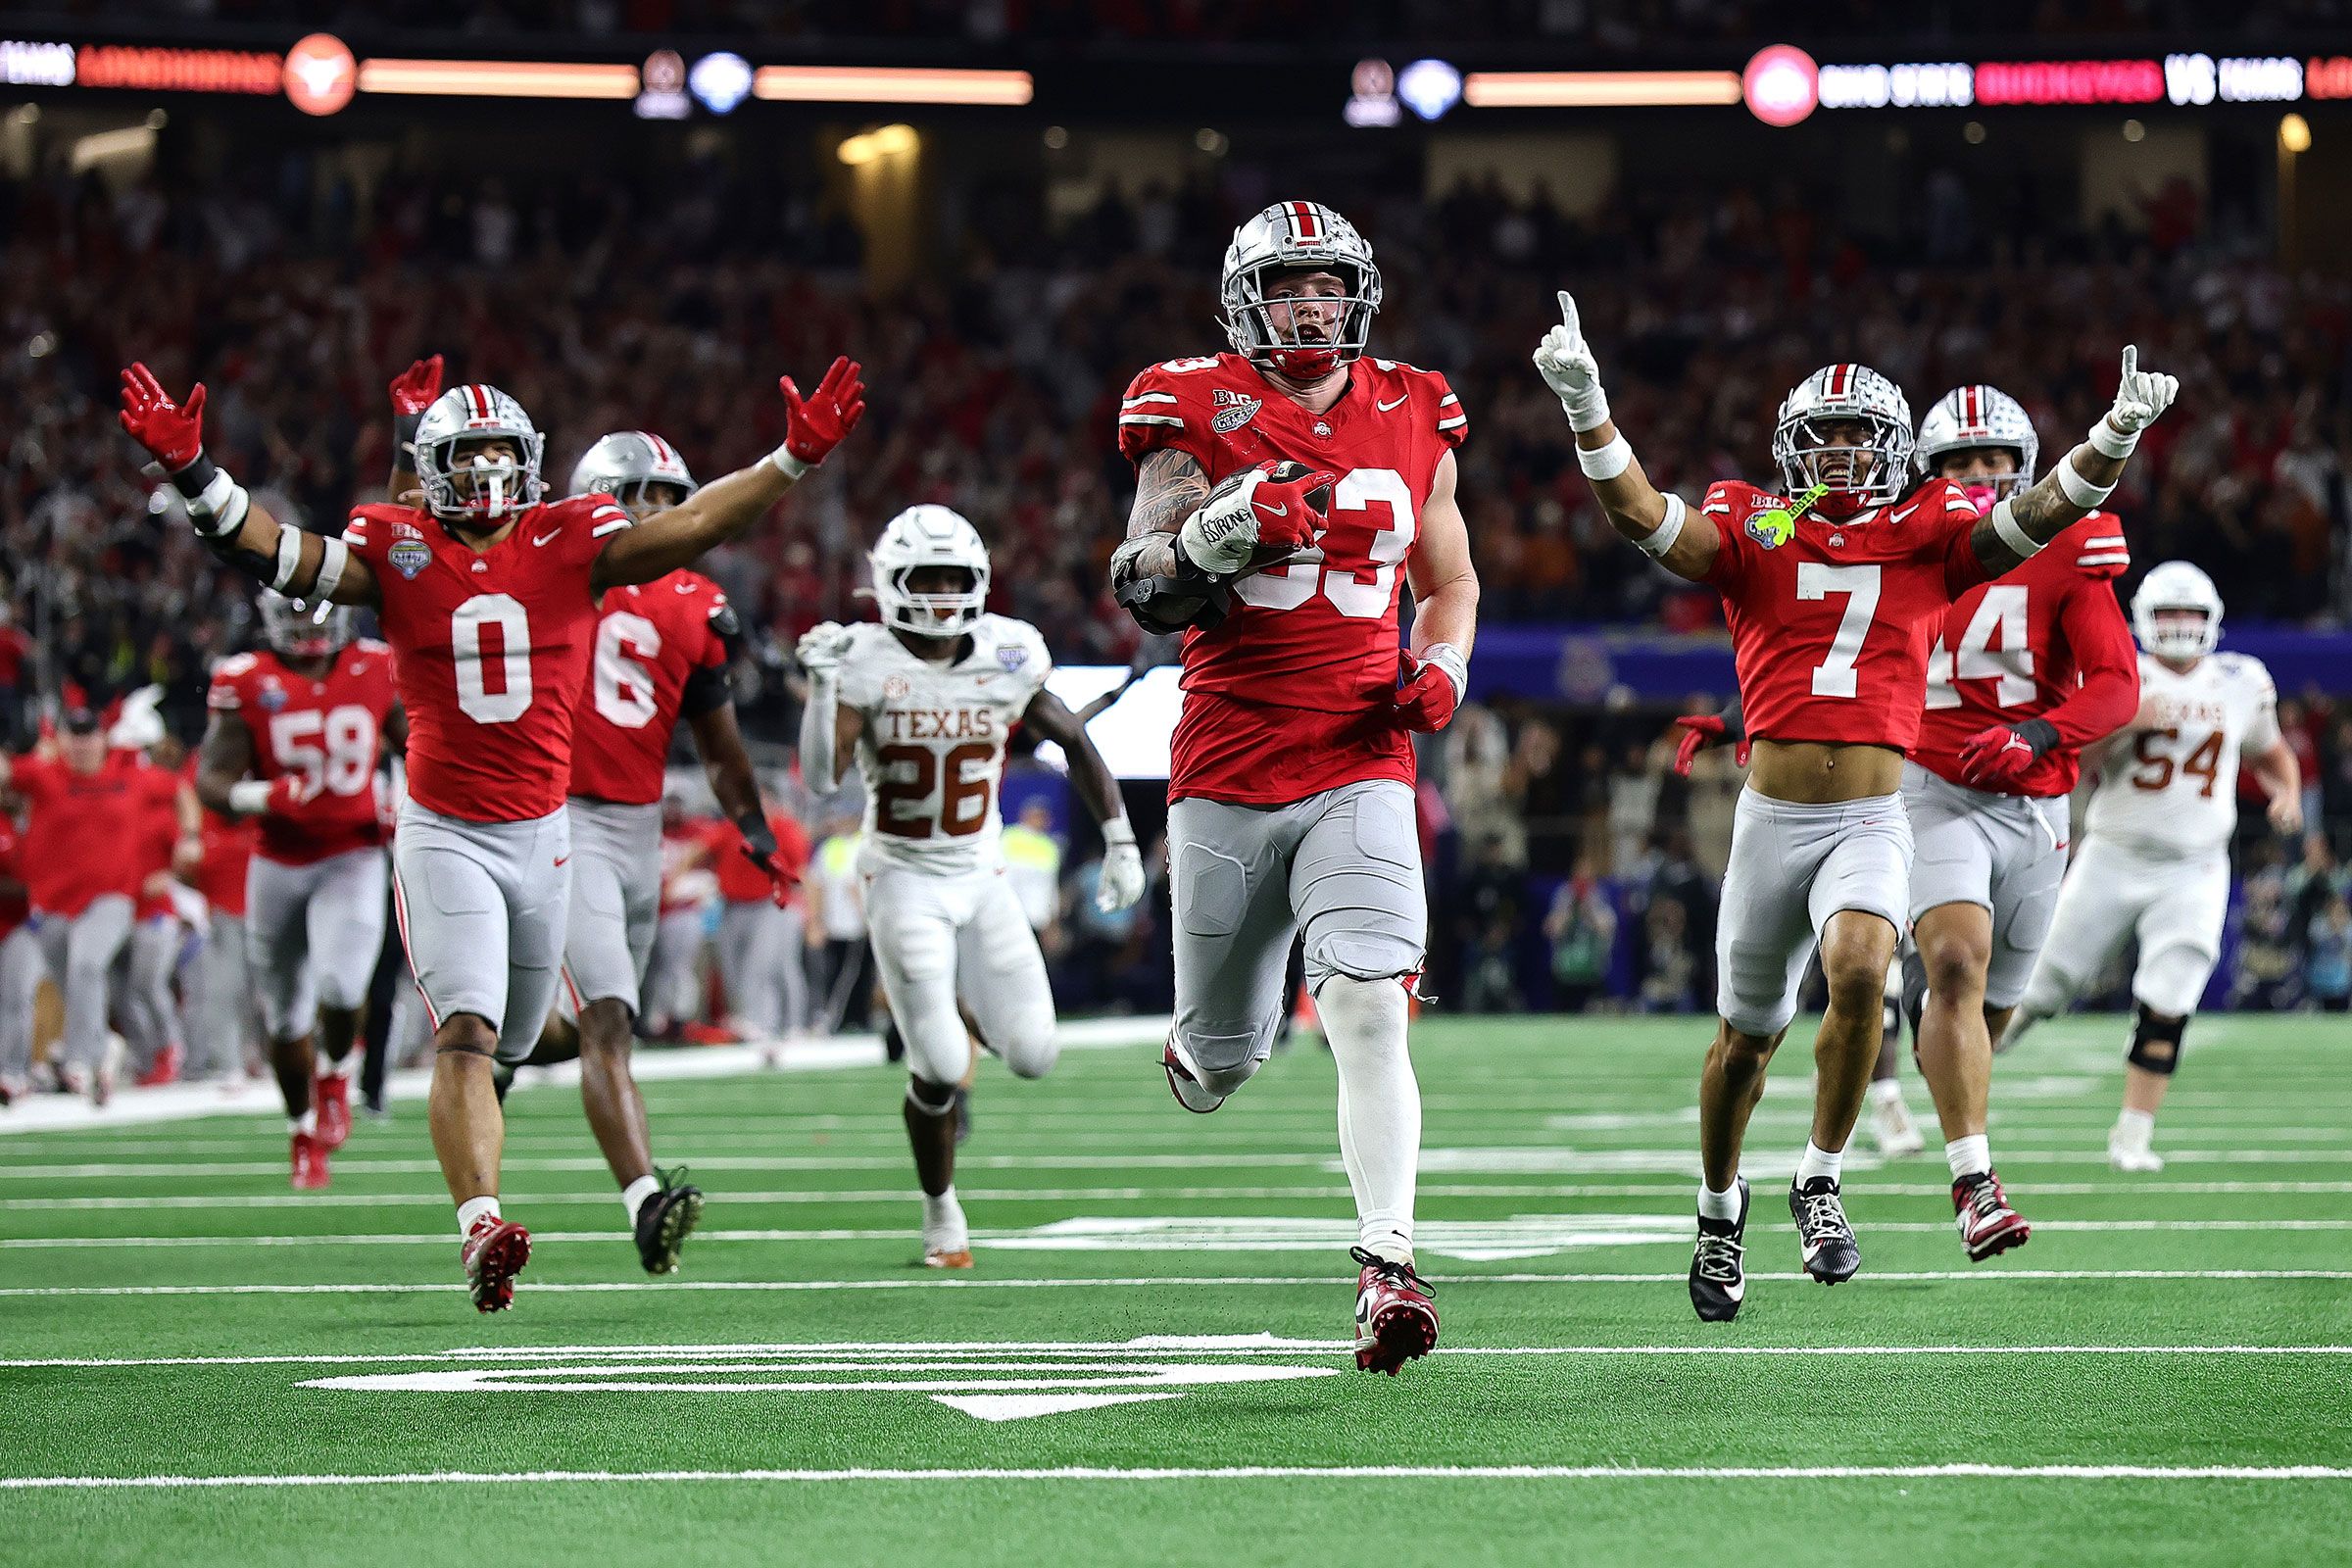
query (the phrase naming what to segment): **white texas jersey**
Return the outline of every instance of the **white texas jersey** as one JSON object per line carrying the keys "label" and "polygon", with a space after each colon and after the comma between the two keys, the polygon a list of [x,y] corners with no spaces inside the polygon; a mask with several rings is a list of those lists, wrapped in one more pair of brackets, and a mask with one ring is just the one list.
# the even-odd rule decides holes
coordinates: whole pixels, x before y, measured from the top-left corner
{"label": "white texas jersey", "polygon": [[2274,680],[2259,660],[2240,654],[2219,652],[2181,673],[2143,653],[2139,661],[2142,710],[2151,727],[2124,731],[2109,752],[2087,808],[2084,830],[2090,835],[2158,856],[2191,858],[2224,851],[2235,824],[2240,752],[2263,752],[2278,740]]}
{"label": "white texas jersey", "polygon": [[1039,631],[1023,621],[985,613],[972,625],[967,657],[948,667],[928,662],[911,654],[888,627],[870,622],[855,625],[841,664],[839,701],[864,720],[856,758],[867,792],[860,863],[867,870],[894,865],[944,875],[1002,864],[999,792],[1008,734],[1045,683],[1053,662]]}

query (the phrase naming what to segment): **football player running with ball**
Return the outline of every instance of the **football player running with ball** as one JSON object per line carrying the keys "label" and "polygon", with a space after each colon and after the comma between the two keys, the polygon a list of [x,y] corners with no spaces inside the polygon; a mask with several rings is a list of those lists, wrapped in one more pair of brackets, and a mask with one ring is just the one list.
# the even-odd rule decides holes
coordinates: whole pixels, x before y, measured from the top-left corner
{"label": "football player running with ball", "polygon": [[[1407,1044],[1408,999],[1424,963],[1427,912],[1415,813],[1413,733],[1443,729],[1464,695],[1479,592],[1454,483],[1467,416],[1443,375],[1363,353],[1383,290],[1370,247],[1348,220],[1320,204],[1293,200],[1270,206],[1238,228],[1223,260],[1221,300],[1232,352],[1167,362],[1135,377],[1120,407],[1118,443],[1139,473],[1127,540],[1112,559],[1112,589],[1149,631],[1182,631],[1183,710],[1173,733],[1168,832],[1174,904],[1175,1023],[1162,1062],[1173,1096],[1190,1112],[1212,1113],[1265,1062],[1287,1008],[1286,960],[1302,927],[1305,971],[1337,1067],[1339,1143],[1358,1212],[1356,1364],[1391,1374],[1437,1345],[1439,1314],[1413,1264],[1413,1213],[1422,1107]],[[1409,650],[1399,636],[1399,598],[1408,583],[1416,605]]]}
{"label": "football player running with ball", "polygon": [[421,506],[361,505],[338,539],[282,525],[203,452],[201,383],[179,404],[142,364],[122,372],[122,424],[159,463],[188,506],[199,538],[223,562],[270,588],[305,600],[374,607],[396,659],[399,693],[409,718],[408,796],[398,818],[394,852],[395,909],[412,968],[433,1023],[435,1059],[428,1113],[434,1148],[458,1211],[463,1270],[477,1309],[505,1309],[531,1250],[527,1231],[501,1214],[498,1194],[503,1126],[492,1063],[528,1055],[553,1002],[564,948],[571,845],[564,795],[571,773],[574,708],[587,676],[601,595],[614,588],[658,580],[748,529],[848,434],[864,413],[857,365],[839,358],[807,401],[783,378],[788,433],[776,451],[640,523],[606,495],[544,501],[541,436],[521,407],[497,388],[475,382],[445,391],[420,415],[414,447]]}
{"label": "football player running with ball", "polygon": [[2302,831],[2300,765],[2277,723],[2275,685],[2259,659],[2216,651],[2224,607],[2211,579],[2194,564],[2174,560],[2151,568],[2132,599],[2132,627],[2141,647],[2138,710],[2097,763],[2080,852],[2057,899],[2055,925],[2000,1045],[2005,1051],[2037,1022],[2064,1010],[2131,934],[2137,937],[2138,956],[2132,981],[2135,1015],[2121,1113],[2109,1136],[2109,1163],[2127,1172],[2160,1172],[2165,1161],[2151,1150],[2154,1120],[2178,1064],[2184,1033],[2218,958],[2230,889],[2229,843],[2235,827],[2241,756],[2265,791],[2271,827],[2289,838]]}
{"label": "football player running with ball", "polygon": [[797,651],[810,683],[800,738],[803,778],[829,795],[854,755],[866,790],[858,864],[861,902],[891,1014],[904,1037],[909,1075],[903,1112],[923,1198],[923,1264],[953,1270],[972,1267],[968,1227],[954,1187],[957,1089],[973,1060],[960,1001],[982,1044],[1023,1079],[1043,1076],[1058,1056],[1054,1004],[1038,940],[1004,875],[999,795],[1008,735],[1019,723],[1065,748],[1074,786],[1101,826],[1105,848],[1099,904],[1106,912],[1134,905],[1146,887],[1142,861],[1114,776],[1068,707],[1044,687],[1053,660],[1034,626],[985,612],[992,567],[986,546],[968,519],[943,506],[918,505],[893,517],[869,556],[881,623],[820,624],[803,635]]}
{"label": "football player running with ball", "polygon": [[[2012,1206],[1992,1167],[1986,1132],[1992,1044],[2021,999],[2056,907],[2069,831],[2068,798],[2078,777],[2080,751],[2124,724],[2138,705],[2138,665],[2113,583],[2130,563],[2120,520],[2095,510],[1998,581],[1970,588],[1952,604],[1930,659],[1925,709],[1913,760],[1904,765],[1902,793],[1915,840],[1909,905],[1916,967],[1927,989],[1914,1024],[1918,1060],[1934,1097],[1944,1135],[1956,1227],[1970,1259],[1980,1261],[2028,1241],[2031,1228]],[[1946,393],[1920,421],[1915,458],[1923,473],[1958,482],[1981,515],[2033,484],[2038,440],[2024,407],[1991,386],[1971,384]]]}
{"label": "football player running with ball", "polygon": [[354,638],[350,609],[328,603],[306,604],[270,592],[260,602],[267,648],[224,659],[214,671],[208,698],[210,717],[197,760],[196,792],[206,808],[234,819],[258,819],[258,840],[246,875],[248,959],[289,1121],[293,1187],[316,1190],[329,1185],[328,1155],[351,1132],[350,1082],[363,1012],[383,942],[387,865],[377,796],[379,755],[404,743],[391,650],[381,642]]}
{"label": "football player running with ball", "polygon": [[2175,378],[2141,370],[2128,347],[2114,406],[2052,475],[1981,513],[1958,482],[1914,474],[1912,418],[1901,392],[1868,367],[1837,363],[1813,373],[1781,404],[1772,450],[1790,499],[1733,480],[1713,483],[1697,510],[1652,486],[1614,422],[1571,297],[1559,294],[1563,319],[1536,349],[1535,365],[1565,407],[1582,466],[1614,528],[1673,573],[1721,592],[1734,644],[1751,771],[1738,806],[1717,945],[1720,1024],[1700,1078],[1702,1187],[1690,1296],[1702,1320],[1731,1319],[1742,1300],[1747,1184],[1739,1174],[1743,1131],[1793,1013],[1806,961],[1818,948],[1830,997],[1814,1047],[1817,1077],[1812,1129],[1788,1195],[1808,1274],[1828,1285],[1853,1277],[1861,1256],[1840,1200],[1839,1170],[1879,1048],[1883,980],[1908,912],[1913,835],[1898,787],[1920,730],[1931,648],[1948,607],[1972,588],[2020,565],[2102,503],[2140,433],[2178,395]]}

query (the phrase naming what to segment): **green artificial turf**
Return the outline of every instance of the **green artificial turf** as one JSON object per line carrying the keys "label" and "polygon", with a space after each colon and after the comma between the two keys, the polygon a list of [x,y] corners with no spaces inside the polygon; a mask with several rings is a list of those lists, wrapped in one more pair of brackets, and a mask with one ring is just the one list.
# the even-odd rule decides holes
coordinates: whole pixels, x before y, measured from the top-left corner
{"label": "green artificial turf", "polygon": [[[1438,1018],[1417,1028],[1426,1113],[1421,1267],[1438,1285],[1446,1350],[1390,1381],[1351,1370],[1351,1208],[1337,1158],[1330,1061],[1309,1038],[1208,1119],[1170,1104],[1151,1049],[1074,1051],[1040,1084],[984,1073],[960,1178],[980,1267],[957,1277],[922,1271],[894,1077],[878,1068],[648,1085],[658,1157],[689,1163],[711,1199],[680,1276],[648,1281],[568,1087],[524,1087],[510,1102],[507,1205],[539,1239],[512,1313],[478,1317],[459,1286],[455,1228],[414,1102],[357,1129],[323,1196],[287,1191],[281,1123],[252,1115],[0,1139],[0,1478],[139,1478],[141,1485],[0,1490],[0,1564],[538,1562],[956,1563],[1574,1562],[2231,1563],[2339,1560],[2352,1502],[2352,1031],[2332,1018],[2203,1018],[2157,1137],[2166,1172],[2127,1178],[2104,1165],[2125,1028],[2093,1017],[2049,1026],[1996,1069],[1993,1154],[2035,1239],[1992,1264],[1969,1265],[1953,1234],[1940,1152],[1883,1167],[1857,1154],[1845,1181],[1864,1272],[1835,1292],[1801,1279],[1781,1192],[1806,1127],[1800,1034],[1752,1129],[1749,1304],[1734,1325],[1699,1325],[1686,1302],[1700,1021]],[[992,1400],[1051,1394],[1158,1397],[997,1420]],[[477,1479],[198,1487],[159,1479],[432,1476]],[[1962,1465],[1985,1475],[1732,1474]],[[2158,1476],[2018,1474],[2043,1466],[2153,1468]],[[1414,1476],[1250,1473],[1407,1466]]]}

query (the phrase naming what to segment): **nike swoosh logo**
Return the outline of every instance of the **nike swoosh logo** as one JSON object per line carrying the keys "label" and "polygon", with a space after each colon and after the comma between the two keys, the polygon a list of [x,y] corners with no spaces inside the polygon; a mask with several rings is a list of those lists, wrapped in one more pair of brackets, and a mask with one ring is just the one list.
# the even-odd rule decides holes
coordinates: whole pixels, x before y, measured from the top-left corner
{"label": "nike swoosh logo", "polygon": [[1287,516],[1287,506],[1280,508],[1260,503],[1260,509],[1265,514],[1278,517]]}
{"label": "nike swoosh logo", "polygon": [[1377,411],[1385,414],[1403,404],[1409,395],[1401,395],[1392,401],[1386,402],[1376,402]]}
{"label": "nike swoosh logo", "polygon": [[1919,503],[1915,503],[1912,507],[1889,514],[1889,521],[1900,523],[1917,511]]}
{"label": "nike swoosh logo", "polygon": [[532,544],[536,547],[542,547],[560,535],[562,529],[558,529],[543,535],[533,537]]}
{"label": "nike swoosh logo", "polygon": [[567,854],[567,856],[555,859],[553,863],[557,867],[561,867],[566,864],[570,858]]}

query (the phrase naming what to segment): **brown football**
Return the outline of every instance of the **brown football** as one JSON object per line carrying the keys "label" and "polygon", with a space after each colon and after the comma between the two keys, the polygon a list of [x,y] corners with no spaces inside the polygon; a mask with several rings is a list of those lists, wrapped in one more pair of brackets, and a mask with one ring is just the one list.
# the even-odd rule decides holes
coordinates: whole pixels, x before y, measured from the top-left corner
{"label": "brown football", "polygon": [[[1250,562],[1227,580],[1237,580],[1282,564],[1296,558],[1300,552],[1296,547],[1263,545],[1256,547]],[[1274,482],[1293,483],[1315,471],[1309,465],[1291,460],[1278,460],[1267,471],[1267,477]],[[1318,514],[1328,515],[1332,498],[1332,487],[1324,484],[1306,492],[1307,502]],[[1212,500],[1237,486],[1245,469],[1227,477],[1212,490]]]}

